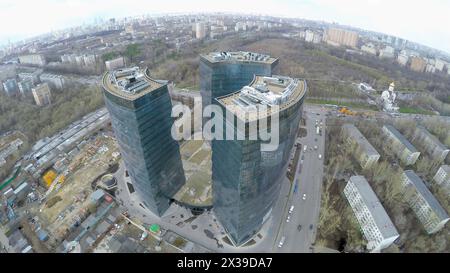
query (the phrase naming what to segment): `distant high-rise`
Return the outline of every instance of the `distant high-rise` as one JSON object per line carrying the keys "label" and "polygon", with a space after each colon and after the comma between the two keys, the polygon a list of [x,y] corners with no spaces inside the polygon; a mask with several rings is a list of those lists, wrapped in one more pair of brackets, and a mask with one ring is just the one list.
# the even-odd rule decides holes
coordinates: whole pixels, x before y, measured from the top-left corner
{"label": "distant high-rise", "polygon": [[[212,140],[212,175],[213,201],[215,214],[226,230],[235,245],[242,245],[256,235],[266,221],[270,218],[272,209],[279,196],[291,150],[297,137],[303,102],[307,88],[305,81],[281,76],[266,77],[262,76],[255,76],[253,81],[239,91],[215,99],[225,113],[236,111],[236,116],[232,121],[225,118],[223,132],[227,131],[229,127],[233,128],[234,140]],[[267,124],[269,131],[279,129],[279,145],[272,151],[262,150],[262,145],[267,143],[257,138],[252,138],[253,134],[249,128],[255,122],[264,118],[273,119],[277,112],[279,116],[279,128],[271,128],[271,122]],[[256,114],[255,110],[262,105],[269,105],[265,112]],[[265,127],[264,123],[257,128]],[[239,139],[238,135],[245,137]],[[277,111],[275,106],[279,107]]]}
{"label": "distant high-rise", "polygon": [[214,103],[213,99],[222,96],[235,92],[251,82],[255,75],[266,76],[271,76],[273,70],[278,63],[278,59],[262,54],[250,52],[214,52],[200,56],[200,88],[202,99],[203,108],[208,105]]}
{"label": "distant high-rise", "polygon": [[424,72],[425,69],[427,64],[425,60],[423,58],[415,56],[414,56],[411,58],[410,69],[417,72]]}
{"label": "distant high-rise", "polygon": [[337,46],[346,46],[350,47],[357,48],[358,44],[359,37],[357,32],[336,28],[330,28],[325,31],[324,40],[325,41],[330,44]]}
{"label": "distant high-rise", "polygon": [[172,198],[185,182],[178,142],[171,137],[171,129],[173,122],[171,115],[172,105],[166,82],[150,78],[148,70],[142,71],[138,67],[108,71],[103,78],[102,84],[105,103],[110,115],[113,128],[122,153],[122,157],[134,188],[141,198],[145,206],[156,215],[161,216],[168,208]]}
{"label": "distant high-rise", "polygon": [[195,26],[195,30],[196,38],[198,39],[202,39],[206,37],[206,27],[205,23],[201,22],[197,22]]}
{"label": "distant high-rise", "polygon": [[51,92],[48,84],[46,83],[42,83],[33,88],[32,87],[32,92],[36,105],[41,106],[47,105],[51,103]]}

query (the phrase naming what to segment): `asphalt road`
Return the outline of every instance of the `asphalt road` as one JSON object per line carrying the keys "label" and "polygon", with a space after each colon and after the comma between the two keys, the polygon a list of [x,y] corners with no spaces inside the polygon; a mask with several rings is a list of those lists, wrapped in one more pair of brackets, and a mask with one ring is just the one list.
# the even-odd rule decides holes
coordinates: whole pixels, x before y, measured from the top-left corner
{"label": "asphalt road", "polygon": [[[305,106],[305,115],[307,132],[307,136],[301,139],[302,149],[296,175],[294,181],[298,181],[298,189],[295,194],[293,186],[290,198],[290,203],[284,212],[284,218],[281,230],[277,238],[279,242],[284,235],[285,241],[282,247],[278,247],[278,242],[276,245],[276,252],[312,252],[311,245],[315,240],[317,225],[320,209],[320,203],[323,174],[323,159],[325,143],[325,115],[327,110],[320,107],[310,106]],[[322,118],[322,135],[317,135],[315,126],[316,120],[320,121]],[[288,211],[292,204],[294,209],[290,216],[290,221],[286,222]],[[302,147],[307,146],[307,150],[305,153]],[[303,201],[303,194],[306,194],[306,199]],[[299,225],[301,225],[301,229],[297,230]],[[316,144],[317,150],[313,149]],[[321,153],[322,159],[318,158]]]}

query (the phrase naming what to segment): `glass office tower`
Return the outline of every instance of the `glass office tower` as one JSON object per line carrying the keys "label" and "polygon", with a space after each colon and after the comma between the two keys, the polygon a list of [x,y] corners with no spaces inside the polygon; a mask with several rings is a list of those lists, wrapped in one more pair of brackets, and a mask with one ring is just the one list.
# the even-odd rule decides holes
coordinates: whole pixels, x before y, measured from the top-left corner
{"label": "glass office tower", "polygon": [[[226,230],[235,245],[242,245],[256,235],[266,220],[270,217],[272,209],[278,197],[288,164],[290,153],[297,136],[302,110],[303,101],[307,88],[305,81],[281,76],[266,77],[256,76],[252,83],[239,91],[216,99],[217,103],[221,106],[224,112],[237,109],[237,117],[232,121],[224,120],[224,132],[228,121],[235,130],[235,140],[212,140],[212,168],[214,207],[215,214]],[[265,151],[260,147],[264,143],[260,140],[250,140],[249,133],[249,124],[261,117],[252,113],[257,105],[270,105],[266,115],[269,120],[276,111],[271,106],[279,106],[279,146],[273,151]],[[238,117],[245,122],[245,132],[238,131],[236,122]],[[238,132],[246,135],[245,140],[237,140],[236,136]],[[248,114],[247,118],[243,114]]]}
{"label": "glass office tower", "polygon": [[244,86],[250,83],[253,79],[254,75],[271,76],[273,70],[278,63],[278,59],[262,54],[250,52],[213,52],[208,54],[200,55],[200,88],[203,108],[211,103],[215,103],[214,98],[226,95],[241,89]]}
{"label": "glass office tower", "polygon": [[136,192],[141,198],[145,206],[156,215],[160,216],[168,209],[171,199],[185,182],[185,178],[182,165],[178,142],[171,137],[171,128],[173,121],[171,114],[172,106],[166,82],[155,80],[149,77],[148,70],[143,71],[138,68],[133,68],[121,69],[106,73],[103,78],[103,93],[106,106],[110,114],[112,126],[121,150],[123,160]]}

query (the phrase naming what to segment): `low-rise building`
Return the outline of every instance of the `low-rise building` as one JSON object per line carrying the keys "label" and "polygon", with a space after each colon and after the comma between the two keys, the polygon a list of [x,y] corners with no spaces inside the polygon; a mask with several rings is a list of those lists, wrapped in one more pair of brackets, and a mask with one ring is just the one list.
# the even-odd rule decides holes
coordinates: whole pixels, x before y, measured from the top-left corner
{"label": "low-rise building", "polygon": [[390,218],[379,200],[367,181],[363,176],[351,176],[348,182],[344,189],[344,193],[362,230],[364,236],[368,243],[366,248],[372,252],[379,252],[383,249],[389,247],[399,236],[399,234]]}
{"label": "low-rise building", "polygon": [[439,185],[450,195],[450,166],[448,165],[442,165],[436,173],[433,179]]}
{"label": "low-rise building", "polygon": [[53,88],[59,89],[59,90],[64,88],[65,82],[64,77],[60,75],[51,74],[47,73],[44,73],[40,75],[40,80],[41,82],[45,82],[47,83]]}
{"label": "low-rise building", "polygon": [[51,94],[49,86],[47,83],[43,83],[38,85],[32,89],[32,92],[36,105],[41,106],[47,105],[51,103]]}
{"label": "low-rise building", "polygon": [[355,156],[357,160],[363,169],[370,167],[374,163],[378,161],[380,157],[380,155],[376,150],[369,142],[353,124],[343,124],[343,132],[346,137],[348,144],[352,145],[356,145],[356,149]]}
{"label": "low-rise building", "polygon": [[450,218],[446,212],[426,186],[420,177],[412,170],[407,170],[403,172],[402,178],[403,192],[405,196],[405,199],[429,235],[442,229]]}
{"label": "low-rise building", "polygon": [[373,55],[377,55],[377,48],[371,43],[367,43],[369,44],[365,44],[361,46],[361,51],[362,51],[369,54]]}
{"label": "low-rise building", "polygon": [[386,46],[386,47],[380,50],[380,52],[379,57],[382,58],[394,58],[394,54],[395,52],[394,48],[390,46]]}
{"label": "low-rise building", "polygon": [[441,161],[444,161],[450,151],[450,149],[448,148],[443,144],[423,126],[419,125],[418,127],[417,125],[415,132],[414,137],[418,142],[423,143],[425,147],[427,152],[433,159],[437,159]]}
{"label": "low-rise building", "polygon": [[415,163],[420,155],[420,152],[392,125],[384,125],[382,130],[386,136],[387,136],[391,143],[392,147],[394,151],[397,156],[405,166],[416,164]]}

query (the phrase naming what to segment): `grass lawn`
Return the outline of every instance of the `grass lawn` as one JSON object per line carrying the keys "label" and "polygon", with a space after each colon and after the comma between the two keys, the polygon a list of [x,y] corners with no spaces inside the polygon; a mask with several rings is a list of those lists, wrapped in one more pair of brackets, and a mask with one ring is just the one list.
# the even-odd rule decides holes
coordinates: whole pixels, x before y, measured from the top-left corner
{"label": "grass lawn", "polygon": [[435,115],[435,113],[431,111],[423,109],[417,107],[413,107],[403,106],[404,107],[400,107],[399,110],[400,113],[413,114],[434,115]]}

